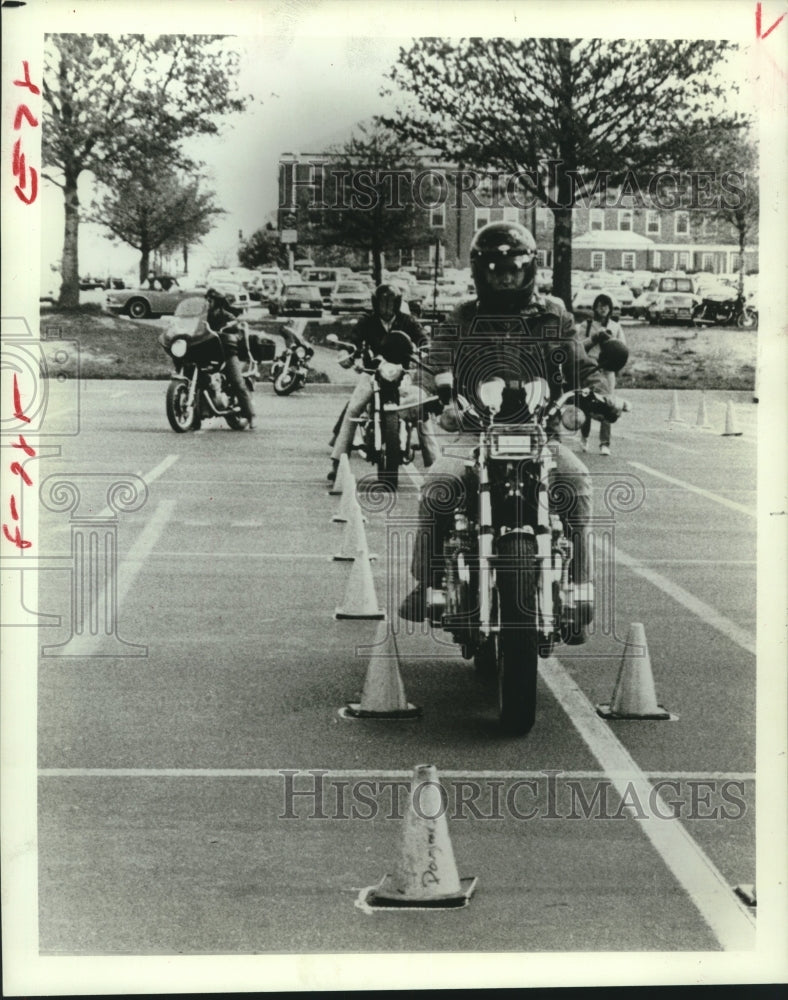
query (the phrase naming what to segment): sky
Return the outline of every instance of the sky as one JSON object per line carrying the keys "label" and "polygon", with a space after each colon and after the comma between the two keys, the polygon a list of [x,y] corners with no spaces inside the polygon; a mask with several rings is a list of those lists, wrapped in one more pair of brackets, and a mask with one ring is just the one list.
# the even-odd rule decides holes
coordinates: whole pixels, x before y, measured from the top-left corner
{"label": "sky", "polygon": [[[277,176],[279,157],[284,153],[318,152],[347,138],[355,126],[374,115],[395,109],[396,98],[379,96],[386,74],[396,62],[400,46],[408,47],[413,37],[405,34],[344,34],[334,25],[332,31],[309,33],[310,21],[301,19],[298,32],[280,18],[275,32],[236,35],[227,42],[241,52],[240,91],[255,95],[244,113],[227,117],[219,137],[204,138],[190,151],[206,162],[206,176],[215,193],[215,200],[226,212],[200,246],[190,249],[190,275],[199,278],[211,265],[236,264],[239,229],[246,238],[272,218],[277,206]],[[111,242],[104,229],[83,223],[80,238],[80,274],[130,276],[137,273],[139,252],[125,245]],[[42,192],[42,211],[46,223],[42,228],[41,263],[42,283],[60,284],[54,269],[62,253],[63,214],[61,190],[45,183]],[[90,175],[84,175],[80,182],[80,199],[84,206],[91,201]],[[740,56],[735,74],[744,76],[749,70],[746,57]]]}

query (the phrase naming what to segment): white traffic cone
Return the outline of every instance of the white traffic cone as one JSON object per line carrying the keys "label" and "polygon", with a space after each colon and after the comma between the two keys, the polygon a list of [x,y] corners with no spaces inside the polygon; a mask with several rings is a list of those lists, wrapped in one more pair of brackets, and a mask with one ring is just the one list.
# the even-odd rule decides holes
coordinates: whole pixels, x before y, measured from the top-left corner
{"label": "white traffic cone", "polygon": [[657,704],[654,682],[644,627],[641,623],[632,623],[629,629],[618,677],[610,704],[598,705],[596,710],[601,717],[609,719],[638,719],[675,721],[677,717],[672,715],[664,707]]}
{"label": "white traffic cone", "polygon": [[680,412],[678,396],[676,390],[674,390],[672,396],[670,413],[667,419],[669,423],[685,423],[684,419],[681,417]]}
{"label": "white traffic cone", "polygon": [[[365,546],[366,540],[363,517],[357,500],[353,494],[353,502],[349,518],[346,523],[339,551],[332,558],[336,561],[351,561],[355,560],[357,552]],[[378,557],[370,552],[369,557],[372,561]]]}
{"label": "white traffic cone", "polygon": [[705,395],[702,391],[697,414],[695,426],[696,430],[711,430],[711,425],[709,424],[706,407]]}
{"label": "white traffic cone", "polygon": [[349,460],[347,454],[343,453],[340,457],[336,475],[334,481],[329,490],[329,495],[340,495],[344,493],[350,472]]}
{"label": "white traffic cone", "polygon": [[729,401],[726,407],[726,412],[725,427],[722,436],[742,436],[742,431],[738,428],[733,403]]}
{"label": "white traffic cone", "polygon": [[348,704],[341,712],[342,717],[365,718],[402,719],[415,718],[421,714],[420,708],[408,702],[399,670],[400,660],[396,638],[384,621],[380,623],[370,658],[360,702]]}
{"label": "white traffic cone", "polygon": [[342,494],[337,511],[332,518],[332,522],[347,522],[350,518],[353,504],[357,503],[356,492],[356,480],[352,473],[348,473],[346,477]]}
{"label": "white traffic cone", "polygon": [[364,905],[373,908],[382,907],[447,908],[467,905],[476,886],[477,878],[459,878],[449,834],[446,816],[447,798],[439,783],[435,765],[416,765],[413,773],[408,810],[404,820],[404,830],[401,854],[393,873],[385,876],[378,886],[365,890]]}
{"label": "white traffic cone", "polygon": [[343,604],[336,609],[334,617],[338,620],[347,619],[369,619],[380,620],[385,619],[385,613],[379,608],[375,592],[374,584],[366,539],[364,536],[362,548],[358,549],[356,555],[348,582]]}

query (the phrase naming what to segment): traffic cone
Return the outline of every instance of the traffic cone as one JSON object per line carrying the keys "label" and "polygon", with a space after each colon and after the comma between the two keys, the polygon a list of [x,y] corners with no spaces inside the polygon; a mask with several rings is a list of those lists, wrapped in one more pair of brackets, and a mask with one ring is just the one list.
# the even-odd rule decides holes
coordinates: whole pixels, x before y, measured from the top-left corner
{"label": "traffic cone", "polygon": [[611,719],[632,719],[673,720],[677,718],[657,703],[650,658],[646,641],[644,627],[641,623],[634,623],[630,626],[616,684],[610,704],[598,705],[596,710],[601,717]]}
{"label": "traffic cone", "polygon": [[366,718],[402,719],[415,718],[421,714],[421,709],[408,702],[399,670],[400,660],[396,638],[384,621],[380,623],[368,666],[360,702],[356,703],[348,703],[341,713],[343,717]]}
{"label": "traffic cone", "polygon": [[726,407],[726,412],[725,427],[722,436],[742,436],[742,431],[738,429],[733,403],[729,401]]}
{"label": "traffic cone", "polygon": [[[336,561],[355,561],[357,551],[365,546],[366,540],[363,517],[357,500],[353,494],[353,501],[350,516],[346,523],[339,551],[332,558]],[[368,554],[372,561],[378,557],[374,554]]]}
{"label": "traffic cone", "polygon": [[711,426],[709,423],[707,414],[705,398],[705,393],[702,392],[699,404],[695,426],[696,430],[710,430]]}
{"label": "traffic cone", "polygon": [[352,473],[349,472],[346,477],[343,491],[337,511],[332,518],[333,522],[346,522],[350,519],[353,505],[357,504],[356,493],[356,480]]}
{"label": "traffic cone", "polygon": [[674,390],[672,396],[671,409],[667,419],[669,423],[686,423],[680,415],[678,396],[676,390]]}
{"label": "traffic cone", "polygon": [[340,457],[335,479],[329,490],[329,495],[340,495],[344,493],[347,481],[350,474],[350,469],[349,460],[347,454],[343,453]]}
{"label": "traffic cone", "polygon": [[404,821],[404,833],[401,855],[392,874],[387,874],[378,885],[366,890],[364,903],[370,907],[382,907],[447,908],[467,905],[476,886],[477,878],[459,878],[449,835],[445,813],[447,804],[446,796],[438,781],[437,770],[434,765],[418,765],[414,768],[407,814]]}
{"label": "traffic cone", "polygon": [[375,591],[366,539],[364,536],[362,547],[357,550],[347,587],[343,604],[336,609],[334,618],[338,620],[343,619],[373,619],[378,620],[385,619],[385,613],[379,609]]}

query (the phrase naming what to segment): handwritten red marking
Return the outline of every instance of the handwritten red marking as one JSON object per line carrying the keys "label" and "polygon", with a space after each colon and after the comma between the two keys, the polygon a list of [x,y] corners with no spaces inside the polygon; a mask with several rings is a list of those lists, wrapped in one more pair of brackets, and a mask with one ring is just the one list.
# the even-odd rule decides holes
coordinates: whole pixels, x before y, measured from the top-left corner
{"label": "handwritten red marking", "polygon": [[19,443],[12,443],[12,447],[17,448],[23,449],[28,456],[35,456],[35,450],[29,445],[27,443],[23,436],[19,435]]}
{"label": "handwritten red marking", "polygon": [[12,473],[20,475],[26,485],[30,486],[32,485],[32,481],[19,462],[15,462],[10,465],[10,470]]}
{"label": "handwritten red marking", "polygon": [[36,127],[38,126],[38,121],[27,106],[23,104],[20,104],[16,112],[14,120],[14,130],[19,130],[21,127],[22,119],[26,118],[31,126]]}
{"label": "handwritten red marking", "polygon": [[36,200],[37,194],[37,172],[32,168],[30,168],[31,177],[32,185],[31,183],[32,192],[29,198],[25,196],[22,187],[16,185],[14,190],[18,198],[26,204],[31,204]]}
{"label": "handwritten red marking", "polygon": [[17,511],[16,502],[14,495],[10,496],[10,507],[12,518],[15,520],[19,520],[19,516]]}
{"label": "handwritten red marking", "polygon": [[13,392],[14,416],[16,419],[20,419],[26,422],[30,421],[29,417],[25,416],[22,410],[21,397],[16,373],[13,374]]}
{"label": "handwritten red marking", "polygon": [[29,66],[27,61],[23,61],[24,80],[17,80],[13,81],[15,86],[25,87],[30,90],[33,95],[40,95],[40,89],[30,81]]}
{"label": "handwritten red marking", "polygon": [[762,6],[759,1],[756,6],[756,13],[755,17],[756,25],[756,37],[759,39],[765,39],[781,22],[785,16],[784,14],[779,17],[769,29],[762,33]]}
{"label": "handwritten red marking", "polygon": [[19,548],[22,549],[30,548],[32,546],[32,542],[22,538],[19,526],[15,526],[15,534],[13,537],[9,531],[8,526],[4,523],[2,526],[5,537]]}

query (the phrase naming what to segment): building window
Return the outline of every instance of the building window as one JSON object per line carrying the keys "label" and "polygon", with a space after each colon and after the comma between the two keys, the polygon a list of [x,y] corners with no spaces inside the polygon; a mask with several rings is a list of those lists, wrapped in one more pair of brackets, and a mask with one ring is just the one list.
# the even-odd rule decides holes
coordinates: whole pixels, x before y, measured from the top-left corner
{"label": "building window", "polygon": [[661,220],[660,213],[656,211],[648,211],[646,215],[646,231],[647,235],[660,235],[661,229]]}
{"label": "building window", "polygon": [[519,222],[519,208],[512,206],[504,207],[502,211],[503,215],[502,216],[503,221],[516,223]]}
{"label": "building window", "polygon": [[591,252],[591,270],[605,270],[605,252]]}
{"label": "building window", "polygon": [[711,253],[703,253],[702,258],[702,270],[708,272],[714,272],[714,255]]}
{"label": "building window", "polygon": [[441,228],[445,227],[446,211],[445,203],[435,207],[430,210],[430,227],[435,228]]}
{"label": "building window", "polygon": [[676,212],[675,219],[675,231],[676,235],[688,235],[690,230],[689,221],[689,213],[685,212]]}
{"label": "building window", "polygon": [[489,207],[477,207],[474,209],[475,215],[475,229],[478,229],[490,222],[491,210]]}
{"label": "building window", "polygon": [[676,252],[676,261],[675,266],[676,270],[686,270],[689,264],[689,252],[687,251]]}
{"label": "building window", "polygon": [[412,266],[413,262],[413,248],[405,248],[399,250],[399,261],[400,267],[407,266]]}
{"label": "building window", "polygon": [[659,270],[661,267],[661,251],[653,251],[652,256],[652,268],[655,270]]}
{"label": "building window", "polygon": [[730,272],[737,272],[741,270],[742,260],[741,255],[737,253],[733,253],[730,257]]}
{"label": "building window", "polygon": [[621,231],[632,231],[633,225],[633,211],[630,209],[621,209],[618,213],[618,229]]}
{"label": "building window", "polygon": [[604,230],[604,209],[589,209],[589,231],[600,231]]}
{"label": "building window", "polygon": [[634,271],[636,263],[636,254],[633,252],[622,252],[622,269]]}

